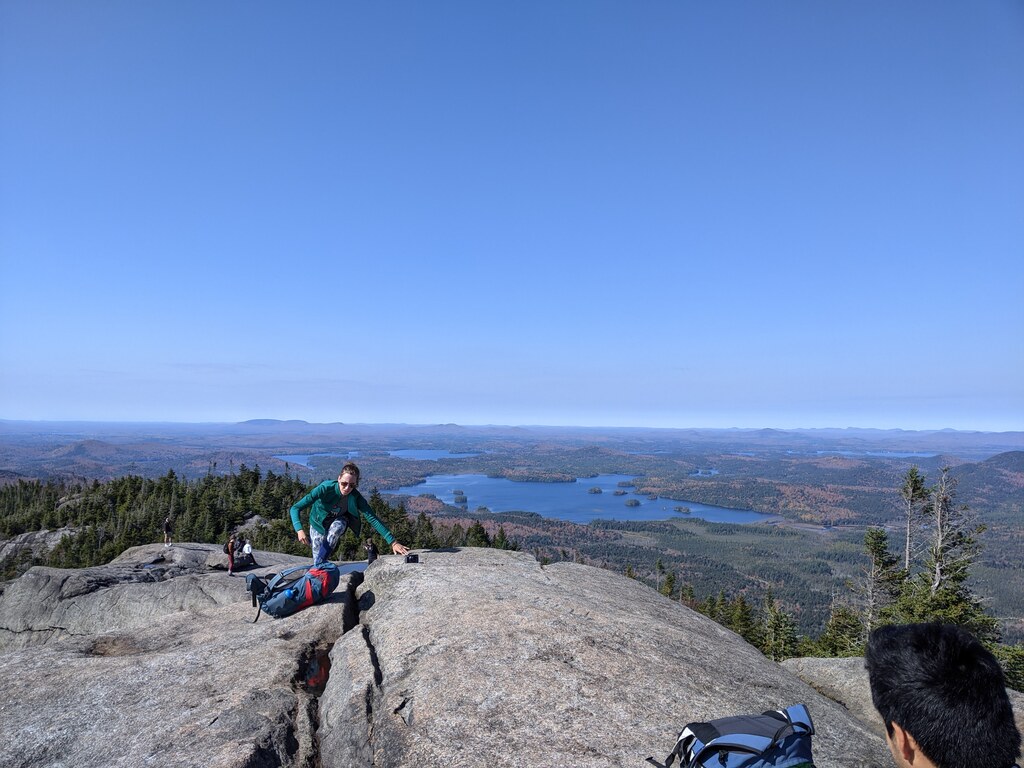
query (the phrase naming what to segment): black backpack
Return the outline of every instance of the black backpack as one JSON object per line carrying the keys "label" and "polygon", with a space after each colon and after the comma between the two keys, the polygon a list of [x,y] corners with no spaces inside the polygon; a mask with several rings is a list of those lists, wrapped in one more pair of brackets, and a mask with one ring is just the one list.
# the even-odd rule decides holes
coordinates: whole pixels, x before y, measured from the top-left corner
{"label": "black backpack", "polygon": [[727,717],[706,722],[689,723],[680,733],[675,746],[662,765],[649,756],[647,761],[660,768],[669,768],[678,756],[680,768],[794,768],[798,766],[813,766],[811,744],[814,728],[809,713],[803,704],[797,704],[782,710],[765,712],[761,715],[750,715]]}

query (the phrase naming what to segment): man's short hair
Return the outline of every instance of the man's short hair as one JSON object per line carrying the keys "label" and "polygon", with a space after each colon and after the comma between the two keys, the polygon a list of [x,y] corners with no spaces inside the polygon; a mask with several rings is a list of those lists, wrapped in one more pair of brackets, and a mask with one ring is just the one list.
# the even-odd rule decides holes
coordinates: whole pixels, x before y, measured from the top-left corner
{"label": "man's short hair", "polygon": [[866,652],[866,662],[874,705],[881,715],[891,737],[894,722],[910,734],[927,757],[940,768],[965,768],[969,766],[986,766],[990,768],[1010,768],[1018,756],[1021,738],[1014,721],[1002,671],[995,657],[970,633],[957,626],[933,623],[882,626],[871,633]]}

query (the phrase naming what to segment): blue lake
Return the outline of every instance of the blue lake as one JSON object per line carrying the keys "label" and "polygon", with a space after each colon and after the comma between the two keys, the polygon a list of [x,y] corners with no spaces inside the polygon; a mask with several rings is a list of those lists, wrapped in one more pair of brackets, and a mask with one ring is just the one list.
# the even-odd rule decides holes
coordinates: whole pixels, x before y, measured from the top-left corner
{"label": "blue lake", "polygon": [[411,460],[428,460],[435,461],[441,459],[451,459],[475,457],[481,455],[479,452],[456,453],[445,450],[425,449],[403,449],[401,450],[389,451],[390,456]]}
{"label": "blue lake", "polygon": [[813,452],[817,455],[836,455],[848,457],[857,457],[861,456],[891,458],[933,458],[939,454],[932,452],[912,452],[890,451],[871,451],[833,450],[829,451],[823,450]]}
{"label": "blue lake", "polygon": [[333,457],[351,459],[357,458],[361,455],[359,451],[351,451],[343,453],[325,453],[276,455],[272,457],[293,464],[312,468],[308,461],[314,457]]}
{"label": "blue lake", "polygon": [[[619,482],[633,482],[632,475],[607,474],[591,478],[581,478],[573,483],[519,482],[477,474],[429,475],[423,483],[381,493],[413,496],[431,494],[448,504],[465,507],[470,512],[482,506],[493,512],[523,511],[536,513],[544,517],[584,524],[596,519],[627,521],[663,520],[682,517],[692,517],[714,522],[743,523],[762,522],[779,518],[749,510],[734,509],[660,498],[652,500],[645,495],[638,495],[633,487],[619,487]],[[467,497],[464,504],[455,504],[455,490],[461,491]],[[691,511],[685,515],[676,511],[675,507],[686,507]],[[639,502],[639,506],[626,506],[627,499]],[[590,493],[591,488],[601,488],[601,493]],[[614,495],[616,491],[626,491],[625,495]]]}
{"label": "blue lake", "polygon": [[[430,460],[467,458],[482,455],[478,452],[454,453],[446,450],[424,449],[402,449],[387,452],[393,457],[411,460]],[[309,462],[312,457],[337,457],[349,459],[359,458],[360,451],[350,451],[343,453],[323,453],[278,455],[273,457],[296,465],[312,468]]]}

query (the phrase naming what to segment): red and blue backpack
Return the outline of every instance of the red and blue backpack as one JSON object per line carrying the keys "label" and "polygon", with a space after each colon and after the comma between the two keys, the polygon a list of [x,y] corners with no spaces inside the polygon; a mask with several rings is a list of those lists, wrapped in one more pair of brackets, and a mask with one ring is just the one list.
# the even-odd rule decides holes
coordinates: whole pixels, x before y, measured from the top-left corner
{"label": "red and blue backpack", "polygon": [[247,576],[246,587],[251,596],[253,608],[259,605],[254,623],[258,620],[261,611],[275,618],[283,618],[326,600],[334,592],[340,581],[340,571],[334,563],[327,562],[314,566],[299,566],[288,569],[279,574],[269,574],[264,580],[251,573]]}

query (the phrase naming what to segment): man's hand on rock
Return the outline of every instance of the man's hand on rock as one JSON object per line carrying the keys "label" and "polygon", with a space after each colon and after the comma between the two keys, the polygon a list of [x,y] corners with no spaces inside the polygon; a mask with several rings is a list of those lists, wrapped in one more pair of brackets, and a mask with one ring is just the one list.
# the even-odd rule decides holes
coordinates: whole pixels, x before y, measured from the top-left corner
{"label": "man's hand on rock", "polygon": [[396,541],[392,545],[393,554],[404,555],[408,554],[409,549],[400,543]]}

